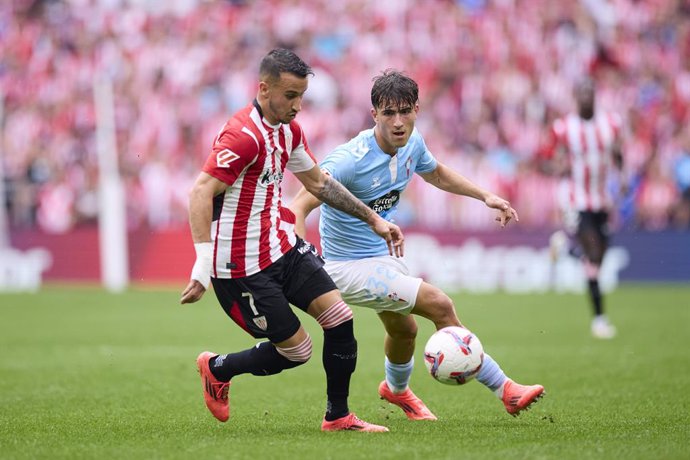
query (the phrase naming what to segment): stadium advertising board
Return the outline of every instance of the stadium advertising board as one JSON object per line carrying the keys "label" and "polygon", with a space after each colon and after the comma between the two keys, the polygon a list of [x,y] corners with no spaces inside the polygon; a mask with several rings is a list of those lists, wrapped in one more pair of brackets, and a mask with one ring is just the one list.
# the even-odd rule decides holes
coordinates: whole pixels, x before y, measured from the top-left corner
{"label": "stadium advertising board", "polygon": [[[421,276],[445,289],[487,292],[499,289],[515,293],[539,292],[553,290],[565,292],[580,291],[585,285],[582,270],[578,261],[571,257],[564,257],[552,265],[548,247],[549,233],[507,231],[480,233],[451,233],[410,230],[406,230],[406,258],[413,274]],[[100,282],[100,261],[97,229],[83,228],[63,235],[49,235],[34,231],[24,231],[11,236],[12,249],[5,250],[0,258],[0,290],[36,290],[41,281]],[[601,277],[602,288],[611,290],[621,281],[690,282],[690,233],[673,232],[651,233],[630,232],[616,235],[604,261]],[[187,280],[194,260],[193,248],[187,228],[159,232],[141,231],[129,233],[130,280],[135,284],[182,283]],[[316,234],[309,234],[312,242],[318,242]]]}

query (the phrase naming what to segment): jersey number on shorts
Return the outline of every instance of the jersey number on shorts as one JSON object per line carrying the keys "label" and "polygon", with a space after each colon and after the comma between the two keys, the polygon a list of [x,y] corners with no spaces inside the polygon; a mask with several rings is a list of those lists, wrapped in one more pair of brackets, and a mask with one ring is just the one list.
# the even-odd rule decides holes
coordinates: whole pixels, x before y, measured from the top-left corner
{"label": "jersey number on shorts", "polygon": [[258,316],[259,314],[258,310],[256,309],[253,297],[251,293],[247,292],[243,292],[241,297],[248,297],[249,299],[249,305],[254,315],[254,316]]}

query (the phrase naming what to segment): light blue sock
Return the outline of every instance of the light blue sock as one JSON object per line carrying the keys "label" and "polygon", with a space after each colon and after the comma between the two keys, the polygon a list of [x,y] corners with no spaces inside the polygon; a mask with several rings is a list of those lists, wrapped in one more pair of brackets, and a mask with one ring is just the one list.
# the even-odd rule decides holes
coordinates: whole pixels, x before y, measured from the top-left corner
{"label": "light blue sock", "polygon": [[502,397],[503,389],[503,385],[507,379],[507,377],[498,364],[485,352],[483,363],[479,373],[477,375],[476,379],[492,391],[500,398]]}
{"label": "light blue sock", "polygon": [[408,363],[402,364],[391,363],[386,356],[385,361],[385,368],[386,380],[390,389],[395,393],[399,393],[406,390],[414,368],[414,356]]}

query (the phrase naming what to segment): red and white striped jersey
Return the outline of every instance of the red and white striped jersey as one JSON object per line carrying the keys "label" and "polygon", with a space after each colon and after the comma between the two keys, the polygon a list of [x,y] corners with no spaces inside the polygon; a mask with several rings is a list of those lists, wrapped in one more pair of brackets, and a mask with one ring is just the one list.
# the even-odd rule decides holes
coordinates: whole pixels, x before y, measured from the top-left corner
{"label": "red and white striped jersey", "polygon": [[611,205],[611,198],[607,190],[607,182],[613,167],[613,149],[620,136],[621,119],[616,113],[602,113],[596,115],[590,120],[585,120],[576,114],[571,114],[554,122],[553,131],[557,144],[566,151],[570,172],[568,198],[573,209],[577,211],[597,211],[608,210]]}
{"label": "red and white striped jersey", "polygon": [[293,213],[282,205],[281,185],[285,168],[295,173],[311,169],[316,163],[299,124],[293,121],[288,124],[271,125],[263,116],[259,104],[255,101],[231,117],[217,136],[210,154],[202,170],[227,184],[226,191],[214,198],[211,237],[214,244],[214,264],[212,276],[218,278],[239,278],[249,276],[267,268],[295,246],[296,240],[294,229],[295,218]]}

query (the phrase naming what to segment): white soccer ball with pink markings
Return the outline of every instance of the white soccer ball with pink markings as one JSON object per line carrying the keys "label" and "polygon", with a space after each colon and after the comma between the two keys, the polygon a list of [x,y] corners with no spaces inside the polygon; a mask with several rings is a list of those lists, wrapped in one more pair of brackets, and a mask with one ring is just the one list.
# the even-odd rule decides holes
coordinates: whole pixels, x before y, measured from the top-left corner
{"label": "white soccer ball with pink markings", "polygon": [[479,372],[483,363],[484,353],[482,345],[477,337],[470,331],[462,327],[451,326],[436,331],[427,341],[424,352],[425,364],[433,378],[442,383],[450,385],[461,385],[473,379]]}

